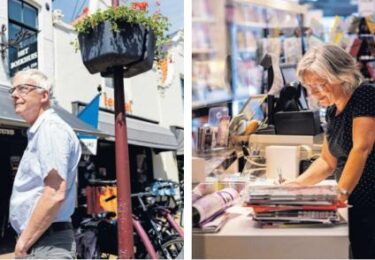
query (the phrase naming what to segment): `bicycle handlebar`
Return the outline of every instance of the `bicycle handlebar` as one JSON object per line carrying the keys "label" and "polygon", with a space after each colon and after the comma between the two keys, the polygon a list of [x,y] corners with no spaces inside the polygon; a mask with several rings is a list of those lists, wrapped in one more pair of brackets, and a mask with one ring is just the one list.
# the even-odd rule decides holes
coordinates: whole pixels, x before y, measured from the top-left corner
{"label": "bicycle handlebar", "polygon": [[149,196],[153,196],[155,195],[151,192],[141,192],[137,193],[131,194],[132,199],[134,197],[140,197]]}
{"label": "bicycle handlebar", "polygon": [[94,185],[95,184],[116,184],[117,182],[117,180],[107,180],[93,179],[89,179],[88,181],[89,183]]}

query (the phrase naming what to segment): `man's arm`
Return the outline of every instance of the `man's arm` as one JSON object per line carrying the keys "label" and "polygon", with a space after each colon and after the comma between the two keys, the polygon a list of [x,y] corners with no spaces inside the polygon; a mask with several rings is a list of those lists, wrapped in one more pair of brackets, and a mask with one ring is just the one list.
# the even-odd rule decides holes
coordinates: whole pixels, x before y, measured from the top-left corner
{"label": "man's arm", "polygon": [[45,185],[45,188],[32,213],[32,215],[28,224],[21,234],[17,242],[15,250],[15,257],[21,257],[26,255],[26,253],[31,247],[41,236],[47,229],[51,224],[62,204],[65,198],[66,183],[60,176],[56,170],[51,170],[48,174],[44,181]]}

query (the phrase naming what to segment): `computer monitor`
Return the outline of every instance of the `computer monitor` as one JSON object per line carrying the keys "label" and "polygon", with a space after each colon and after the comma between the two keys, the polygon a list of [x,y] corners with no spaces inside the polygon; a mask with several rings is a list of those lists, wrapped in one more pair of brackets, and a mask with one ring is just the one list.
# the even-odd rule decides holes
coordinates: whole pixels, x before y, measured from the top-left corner
{"label": "computer monitor", "polygon": [[[299,82],[299,80],[297,76],[296,65],[292,64],[290,65],[285,65],[280,67],[282,74],[284,82],[284,85],[288,85],[293,82]],[[303,88],[299,88],[300,93],[299,94],[299,100],[301,105],[303,109],[307,109],[308,107],[308,105],[306,99],[306,94]]]}
{"label": "computer monitor", "polygon": [[261,121],[264,119],[264,114],[262,109],[262,105],[265,100],[267,96],[268,95],[252,95],[254,96],[250,96],[246,102],[242,107],[239,113],[233,117],[230,123],[229,128],[231,132],[238,124],[240,120],[245,120],[249,121],[253,119]]}
{"label": "computer monitor", "polygon": [[283,75],[284,85],[285,85],[294,81],[298,81],[298,79],[296,71],[296,67],[293,65],[289,66],[281,67],[282,77]]}
{"label": "computer monitor", "polygon": [[261,106],[265,100],[266,99],[266,95],[254,95],[248,98],[248,99],[240,111],[240,114],[243,114],[247,120],[255,119],[260,120],[264,119],[263,118],[263,112],[261,108]]}

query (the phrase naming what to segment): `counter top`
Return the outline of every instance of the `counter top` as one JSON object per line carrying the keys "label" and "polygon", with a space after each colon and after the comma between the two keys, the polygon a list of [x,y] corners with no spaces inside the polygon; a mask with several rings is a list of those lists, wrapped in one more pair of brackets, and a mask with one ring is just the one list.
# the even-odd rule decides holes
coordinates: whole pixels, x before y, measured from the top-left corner
{"label": "counter top", "polygon": [[[230,209],[231,215],[231,219],[225,224],[220,232],[203,234],[199,233],[193,233],[193,257],[196,258],[292,258],[348,258],[349,253],[348,229],[347,225],[342,225],[330,227],[298,228],[294,227],[288,228],[260,228],[256,227],[254,222],[249,215],[251,208],[241,208],[237,206]],[[346,215],[346,210],[341,210],[341,214]]]}

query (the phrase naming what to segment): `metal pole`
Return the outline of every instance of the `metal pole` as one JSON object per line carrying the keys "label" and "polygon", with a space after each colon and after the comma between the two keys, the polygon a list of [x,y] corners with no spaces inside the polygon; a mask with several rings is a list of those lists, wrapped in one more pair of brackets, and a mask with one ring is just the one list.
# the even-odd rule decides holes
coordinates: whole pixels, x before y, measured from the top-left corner
{"label": "metal pole", "polygon": [[134,253],[133,250],[133,236],[132,217],[131,194],[130,178],[128,145],[127,132],[125,108],[124,103],[124,98],[123,67],[114,67],[113,70],[115,109],[115,134],[116,168],[117,187],[118,209],[118,255],[119,259],[128,259],[133,258]]}
{"label": "metal pole", "polygon": [[[116,165],[117,190],[118,208],[118,225],[117,229],[118,237],[118,259],[129,259],[134,257],[133,246],[132,208],[131,203],[131,196],[130,175],[129,162],[128,141],[127,136],[126,113],[124,103],[125,103],[123,73],[123,67],[119,66],[113,68],[114,95],[115,115],[115,143]],[[112,0],[112,6],[115,7],[119,6],[119,0]]]}

